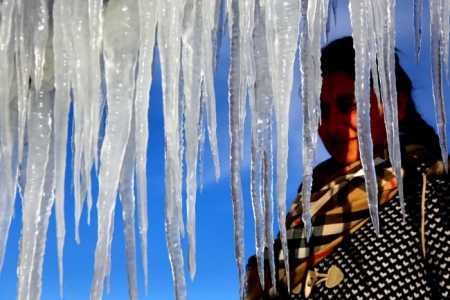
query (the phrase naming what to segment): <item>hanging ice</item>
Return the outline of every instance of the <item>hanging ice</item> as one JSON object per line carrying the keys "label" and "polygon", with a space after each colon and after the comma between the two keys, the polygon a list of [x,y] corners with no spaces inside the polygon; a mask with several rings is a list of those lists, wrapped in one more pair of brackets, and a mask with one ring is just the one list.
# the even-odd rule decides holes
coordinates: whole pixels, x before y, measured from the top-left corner
{"label": "hanging ice", "polygon": [[[96,17],[88,15],[89,7],[88,2],[78,0],[66,5],[64,10],[63,23],[63,27],[72,39],[65,40],[69,48],[68,55],[71,72],[72,91],[75,99],[80,99],[74,102],[73,145],[74,149],[73,164],[73,170],[75,201],[76,237],[77,242],[80,242],[79,232],[78,227],[85,199],[87,198],[88,212],[88,223],[92,204],[91,187],[91,181],[90,177],[94,156],[92,152],[97,142],[92,140],[93,130],[96,135],[98,130],[93,127],[99,124],[99,108],[94,105],[97,101],[93,101],[90,99],[98,99],[99,77],[100,67],[94,60],[95,51],[89,28],[90,17]],[[92,85],[97,81],[97,86]],[[92,30],[92,34],[95,34],[95,30]],[[97,56],[100,51],[97,49]]]}
{"label": "hanging ice", "polygon": [[413,15],[414,19],[415,41],[415,54],[416,64],[418,64],[420,54],[422,37],[422,16],[423,4],[423,0],[414,0],[414,11],[413,9],[414,17]]}
{"label": "hanging ice", "polygon": [[[78,226],[86,199],[88,223],[91,206],[91,174],[99,173],[100,193],[97,203],[99,219],[94,280],[92,286],[92,299],[101,298],[104,281],[108,292],[112,262],[110,257],[114,210],[118,191],[123,202],[130,298],[137,299],[134,230],[134,169],[136,173],[138,224],[145,281],[147,286],[147,202],[146,169],[147,161],[149,89],[152,82],[153,53],[157,37],[163,78],[166,149],[166,232],[175,285],[175,298],[186,298],[181,235],[184,229],[182,211],[183,161],[187,166],[187,228],[189,244],[188,260],[191,277],[196,273],[195,206],[198,164],[202,184],[203,147],[207,126],[216,178],[219,172],[213,73],[217,69],[219,48],[226,23],[223,0],[208,1],[52,0],[0,0],[0,199],[0,268],[3,262],[17,187],[23,200],[22,232],[18,270],[18,299],[40,298],[42,266],[49,215],[55,202],[61,296],[63,279],[63,251],[65,235],[64,190],[68,130],[73,130],[73,163],[72,180],[75,196],[76,240],[80,241]],[[274,254],[272,250],[273,183],[277,192],[278,224],[283,247],[280,257],[288,261],[285,229],[288,116],[292,85],[292,68],[297,46],[299,17],[302,12],[303,31],[300,46],[304,123],[304,224],[309,233],[308,201],[317,135],[318,108],[317,103],[320,91],[320,39],[327,36],[332,9],[335,21],[337,0],[305,1],[277,0],[227,0],[226,4],[231,38],[231,64],[229,82],[231,153],[231,180],[234,214],[236,256],[242,297],[245,270],[243,219],[243,195],[240,174],[244,156],[243,135],[246,101],[248,96],[251,109],[252,129],[252,195],[255,210],[260,279],[264,281],[262,250],[267,246],[273,285],[275,281]],[[356,55],[356,96],[358,104],[363,167],[366,173],[372,217],[377,229],[376,191],[368,124],[368,94],[369,74],[376,79],[373,87],[384,108],[390,156],[398,180],[400,197],[402,184],[398,137],[394,61],[394,0],[372,1],[352,0],[350,4]],[[443,159],[447,163],[446,120],[443,101],[443,72],[448,77],[449,35],[449,1],[429,0],[431,19],[431,40],[433,91]],[[420,54],[422,1],[414,0],[414,15],[416,60]],[[273,178],[273,156],[277,154],[277,176]],[[272,153],[272,137],[277,138],[277,152]],[[276,130],[272,131],[272,108],[275,112]],[[73,128],[68,128],[69,118],[73,118]],[[100,121],[105,116],[106,128]],[[74,115],[69,117],[70,105]]]}
{"label": "hanging ice", "polygon": [[231,59],[231,63],[228,82],[229,86],[228,100],[229,102],[229,127],[231,143],[230,148],[230,164],[231,174],[230,181],[233,205],[234,231],[235,251],[240,285],[239,294],[241,299],[244,291],[245,270],[244,229],[244,217],[242,187],[240,174],[242,161],[242,156],[243,119],[246,112],[241,110],[245,109],[245,77],[242,71],[245,67],[240,51],[242,42],[239,35],[240,27],[239,18],[240,8],[239,1],[235,0],[229,0],[227,3],[227,8],[231,45],[230,51]]}
{"label": "hanging ice", "polygon": [[311,219],[310,202],[312,182],[313,166],[316,158],[317,146],[317,132],[320,113],[320,94],[322,83],[320,64],[320,47],[321,33],[324,28],[323,19],[327,19],[328,8],[327,10],[320,1],[314,3],[303,0],[301,9],[303,29],[301,34],[300,51],[302,82],[301,94],[302,98],[303,126],[303,142],[302,147],[303,153],[303,174],[302,197],[302,220],[304,224],[306,238],[308,241],[311,234]]}
{"label": "hanging ice", "polygon": [[273,99],[272,84],[272,80],[270,74],[269,64],[266,58],[267,56],[266,21],[265,17],[266,13],[267,5],[264,1],[255,1],[253,44],[253,51],[255,67],[255,75],[254,80],[260,84],[254,83],[254,96],[250,96],[250,103],[252,119],[252,199],[254,206],[257,257],[258,263],[258,270],[261,283],[264,289],[264,248],[267,248],[270,268],[271,282],[275,288],[275,269],[273,243],[273,231],[272,227],[273,221],[273,175],[272,132]]}
{"label": "hanging ice", "polygon": [[182,38],[183,48],[182,55],[183,83],[184,95],[186,103],[185,108],[186,154],[187,174],[186,178],[187,194],[187,228],[189,244],[189,253],[188,262],[191,279],[193,279],[196,271],[195,256],[196,252],[195,241],[195,205],[197,184],[196,179],[198,148],[198,130],[199,116],[201,97],[201,81],[202,65],[198,63],[202,56],[202,51],[195,52],[195,49],[201,48],[202,42],[202,7],[197,1],[186,1],[185,8],[185,16],[183,22],[183,29]]}
{"label": "hanging ice", "polygon": [[28,160],[26,185],[26,189],[23,201],[23,220],[21,244],[21,251],[19,260],[18,277],[18,299],[35,298],[40,298],[40,285],[36,286],[36,279],[39,283],[40,278],[34,278],[33,272],[39,272],[35,267],[35,260],[40,254],[37,248],[39,242],[37,232],[43,230],[42,225],[39,221],[41,218],[45,219],[45,216],[41,216],[41,207],[46,204],[44,202],[48,197],[48,187],[44,185],[46,181],[46,176],[42,176],[45,172],[49,159],[51,128],[51,99],[48,91],[38,91],[30,90],[29,97],[29,102],[31,113],[28,122],[30,128],[28,141],[30,150]]}
{"label": "hanging ice", "polygon": [[1,147],[0,156],[0,181],[4,184],[0,190],[0,269],[3,264],[4,257],[9,228],[14,209],[15,189],[17,169],[18,166],[14,163],[14,146],[17,142],[14,141],[14,125],[17,125],[17,119],[10,115],[10,102],[14,102],[10,98],[10,83],[15,81],[12,80],[14,72],[13,53],[13,36],[11,36],[14,28],[13,15],[14,7],[13,2],[7,1],[2,7],[2,15],[0,31],[0,98],[1,102],[0,107],[0,143]]}
{"label": "hanging ice", "polygon": [[[374,89],[378,99],[378,105],[382,104],[383,108],[388,140],[388,147],[389,157],[393,167],[394,173],[397,179],[399,197],[402,209],[402,214],[405,217],[401,160],[398,119],[398,100],[396,87],[395,58],[395,40],[394,13],[395,1],[391,0],[387,0],[372,3],[368,2],[369,8],[367,12],[369,40],[369,53],[372,78],[377,78],[380,80],[373,80]],[[381,33],[378,36],[375,32]]]}
{"label": "hanging ice", "polygon": [[183,266],[183,259],[181,251],[180,236],[181,230],[184,226],[181,216],[181,189],[182,183],[181,179],[180,144],[180,127],[179,104],[180,90],[179,92],[181,42],[180,38],[182,25],[181,21],[183,17],[184,7],[184,3],[159,1],[158,6],[158,45],[164,45],[160,51],[160,55],[163,90],[163,103],[165,142],[165,148],[166,162],[165,166],[166,202],[165,212],[166,216],[166,237],[173,274],[175,289],[175,297],[178,299],[186,299],[185,282]]}
{"label": "hanging ice", "polygon": [[140,38],[138,72],[136,84],[136,91],[134,107],[135,111],[136,167],[137,195],[137,200],[139,208],[138,216],[139,220],[139,230],[141,245],[142,261],[144,272],[145,287],[147,292],[148,278],[147,237],[148,222],[147,209],[147,179],[146,174],[147,156],[147,148],[149,133],[148,123],[149,93],[150,87],[152,80],[152,70],[154,47],[155,43],[156,25],[157,0],[145,1],[147,0],[139,0]]}
{"label": "hanging ice", "polygon": [[[288,252],[286,238],[285,218],[286,206],[287,157],[288,153],[288,133],[290,97],[292,89],[293,75],[293,65],[298,42],[300,11],[299,3],[286,1],[275,1],[269,4],[273,18],[265,22],[273,22],[268,29],[268,34],[273,35],[275,43],[273,48],[269,52],[269,57],[273,86],[274,104],[277,128],[276,130],[277,134],[277,174],[276,193],[278,216],[278,223],[283,250],[287,280],[288,290],[290,289],[289,273]],[[267,44],[273,44],[270,38]]]}
{"label": "hanging ice", "polygon": [[[135,149],[136,138],[135,137],[135,116],[133,111],[133,117],[131,121],[131,126],[123,161],[120,172],[119,187],[120,198],[123,208],[123,217],[126,248],[127,270],[128,275],[129,293],[130,299],[138,299],[137,284],[136,249],[136,245],[134,219],[135,202],[134,187],[134,178],[136,154]],[[109,261],[109,270],[110,268],[110,259]]]}
{"label": "hanging ice", "polygon": [[355,0],[350,0],[349,5],[353,30],[353,36],[355,52],[355,97],[357,102],[358,138],[361,160],[363,167],[368,198],[369,210],[374,228],[377,235],[379,235],[378,208],[378,201],[376,177],[373,159],[373,148],[370,129],[370,90],[364,87],[370,86],[369,76],[370,68],[368,53],[368,43],[367,38],[369,34],[366,19],[359,16],[364,16],[368,8],[368,0],[363,1]]}
{"label": "hanging ice", "polygon": [[[112,221],[118,186],[121,167],[123,161],[131,124],[135,83],[135,70],[138,52],[138,44],[139,20],[137,3],[117,0],[109,2],[105,15],[104,50],[106,82],[108,97],[108,112],[105,136],[100,156],[101,162],[99,177],[99,196],[97,204],[98,212],[98,240],[95,255],[94,277],[91,290],[91,299],[101,299],[104,280],[107,275],[107,267],[110,256],[111,237],[113,225]],[[116,22],[117,18],[123,22]]]}
{"label": "hanging ice", "polygon": [[[53,38],[55,78],[54,126],[60,129],[54,133],[55,147],[54,161],[55,169],[55,207],[57,223],[58,255],[60,278],[60,294],[62,297],[63,271],[63,251],[65,235],[64,197],[64,187],[66,163],[66,150],[68,130],[68,118],[70,106],[70,95],[69,68],[67,56],[67,49],[65,45],[63,27],[57,26],[53,28]],[[53,16],[54,23],[60,24],[62,23],[64,12],[64,7],[62,1],[58,0],[54,3]]]}
{"label": "hanging ice", "polygon": [[[430,28],[431,50],[431,64],[432,76],[433,96],[435,107],[437,125],[437,129],[440,139],[441,152],[446,172],[448,173],[448,153],[446,131],[446,117],[445,113],[443,89],[442,85],[443,81],[442,77],[443,51],[442,47],[443,45],[443,24],[444,20],[442,15],[444,7],[442,5],[442,1],[436,0],[429,0],[430,17],[431,21]],[[445,14],[448,22],[448,12]],[[446,36],[446,40],[448,40],[448,30]]]}

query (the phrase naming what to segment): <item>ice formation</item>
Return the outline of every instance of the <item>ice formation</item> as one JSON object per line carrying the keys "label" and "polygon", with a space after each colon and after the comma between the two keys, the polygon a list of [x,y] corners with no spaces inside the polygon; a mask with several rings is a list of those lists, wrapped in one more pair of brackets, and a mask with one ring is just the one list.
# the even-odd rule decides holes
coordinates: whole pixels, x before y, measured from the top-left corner
{"label": "ice formation", "polygon": [[[309,206],[312,170],[317,150],[317,126],[320,121],[319,96],[321,88],[320,63],[320,48],[330,29],[330,11],[336,13],[337,1],[248,0],[184,1],[149,0],[73,0],[2,0],[0,4],[0,183],[0,269],[3,263],[17,187],[21,193],[23,214],[18,269],[18,299],[40,298],[43,258],[51,209],[55,204],[61,293],[63,278],[63,252],[65,235],[64,188],[69,112],[73,108],[72,178],[75,194],[76,241],[80,240],[78,225],[85,200],[89,211],[92,205],[91,174],[98,174],[100,192],[96,202],[98,210],[98,241],[95,253],[95,270],[91,292],[91,299],[101,299],[105,280],[108,285],[111,262],[110,254],[114,211],[118,195],[122,200],[130,299],[137,299],[135,219],[134,213],[137,199],[139,233],[145,281],[147,286],[147,201],[146,156],[149,132],[147,115],[155,45],[157,40],[161,68],[164,106],[166,208],[166,236],[177,299],[186,299],[186,289],[181,238],[184,234],[183,207],[183,163],[186,163],[186,195],[189,274],[193,278],[196,272],[195,203],[197,185],[202,185],[203,145],[207,126],[217,179],[219,171],[213,75],[218,63],[218,51],[227,20],[231,42],[231,65],[229,75],[229,128],[231,140],[230,160],[232,200],[234,211],[235,247],[241,296],[244,291],[245,262],[242,184],[240,174],[244,155],[243,140],[247,98],[252,122],[252,148],[251,187],[256,229],[256,248],[260,278],[264,283],[263,250],[273,244],[273,188],[275,184],[279,227],[284,259],[288,261],[285,221],[289,112],[295,54],[300,49],[302,82],[303,124],[303,219],[308,237],[312,227]],[[355,94],[358,102],[359,138],[373,224],[378,234],[376,185],[371,147],[368,97],[369,73],[381,80],[375,87],[377,96],[384,99],[391,161],[399,162],[399,156],[394,61],[394,18],[395,0],[351,0],[349,5],[356,51]],[[430,0],[431,61],[436,115],[444,163],[447,162],[446,122],[442,88],[444,71],[448,80],[449,30],[449,1]],[[416,61],[421,49],[422,0],[414,0],[414,16]],[[270,281],[275,282],[274,253],[269,250]],[[401,167],[397,162],[393,168],[400,179]]]}

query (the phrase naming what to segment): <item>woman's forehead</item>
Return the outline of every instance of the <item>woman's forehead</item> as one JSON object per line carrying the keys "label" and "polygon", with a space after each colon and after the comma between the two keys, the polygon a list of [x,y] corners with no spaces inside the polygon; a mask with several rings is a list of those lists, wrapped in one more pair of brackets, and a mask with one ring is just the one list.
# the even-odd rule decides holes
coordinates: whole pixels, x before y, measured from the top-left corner
{"label": "woman's forehead", "polygon": [[321,100],[328,102],[339,100],[339,101],[348,100],[354,97],[354,79],[349,75],[345,72],[341,71],[335,71],[327,74],[323,76],[321,96]]}

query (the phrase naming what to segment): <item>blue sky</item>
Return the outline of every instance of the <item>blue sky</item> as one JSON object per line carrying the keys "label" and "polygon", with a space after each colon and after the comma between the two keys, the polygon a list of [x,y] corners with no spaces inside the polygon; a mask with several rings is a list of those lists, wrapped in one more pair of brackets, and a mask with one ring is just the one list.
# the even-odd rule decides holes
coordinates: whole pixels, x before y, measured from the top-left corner
{"label": "blue sky", "polygon": [[[228,34],[222,45],[219,66],[215,79],[216,90],[219,151],[221,174],[219,182],[215,182],[212,160],[209,149],[209,144],[205,144],[205,172],[203,193],[197,195],[197,272],[193,282],[187,275],[187,299],[238,299],[239,284],[234,254],[233,228],[231,195],[229,185],[229,147],[227,85],[229,64],[229,42]],[[149,277],[148,297],[145,297],[142,269],[138,260],[138,284],[140,299],[174,299],[172,276],[166,244],[164,226],[164,141],[160,73],[157,64],[151,91],[150,116],[150,135],[148,155],[148,203],[149,229],[148,233]],[[64,299],[88,299],[93,275],[94,253],[97,239],[96,210],[94,205],[91,215],[91,226],[86,225],[87,213],[84,209],[80,226],[81,242],[78,246],[74,240],[73,201],[70,183],[67,179],[66,212],[67,231],[64,252]],[[404,0],[397,8],[396,23],[397,47],[403,52],[400,56],[402,65],[410,76],[416,89],[413,95],[418,108],[431,125],[435,126],[434,111],[431,90],[431,78],[429,58],[429,24],[427,3],[424,3],[422,56],[417,67],[414,62],[414,45],[412,4]],[[295,197],[297,188],[301,180],[302,163],[301,158],[301,104],[298,94],[300,80],[298,63],[294,66],[295,82],[292,93],[290,131],[289,174],[287,192],[287,203],[288,207]],[[128,288],[125,258],[125,248],[121,215],[121,206],[119,201],[116,207],[112,255],[111,290],[109,296],[104,291],[104,299],[128,299]],[[16,201],[16,212],[11,227],[4,265],[0,277],[0,299],[12,299],[16,297],[18,246],[20,231],[21,210],[20,201]],[[56,250],[56,233],[54,216],[51,215],[44,265],[42,299],[59,299],[58,272]],[[245,205],[245,248],[247,257],[255,252],[253,216],[249,190],[250,151],[249,142],[249,116],[247,116],[245,155],[242,171]],[[348,10],[346,1],[339,1],[337,27],[332,26],[330,34],[331,40],[351,33]],[[446,111],[450,116],[450,87],[445,83]],[[321,147],[318,162],[328,156]],[[184,254],[188,252],[185,238],[183,244]],[[140,260],[140,249],[138,255]]]}

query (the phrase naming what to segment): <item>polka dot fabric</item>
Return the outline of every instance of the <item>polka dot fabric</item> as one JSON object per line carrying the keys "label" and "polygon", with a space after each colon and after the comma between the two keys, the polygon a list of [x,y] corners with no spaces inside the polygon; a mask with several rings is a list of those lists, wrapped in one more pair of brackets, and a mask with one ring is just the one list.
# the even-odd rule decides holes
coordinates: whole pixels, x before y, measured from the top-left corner
{"label": "polka dot fabric", "polygon": [[[340,245],[335,251],[320,262],[315,268],[317,272],[326,274],[329,268],[334,265],[340,268],[344,274],[344,278],[339,285],[333,288],[327,288],[324,282],[320,283],[314,287],[308,299],[450,299],[450,181],[448,177],[438,177],[428,178],[426,193],[425,226],[426,258],[423,257],[420,228],[421,224],[421,207],[422,177],[405,182],[406,211],[407,215],[404,223],[398,196],[382,207],[379,212],[381,237],[377,238],[370,221]],[[299,294],[291,293],[291,299],[304,299],[303,288]]]}

